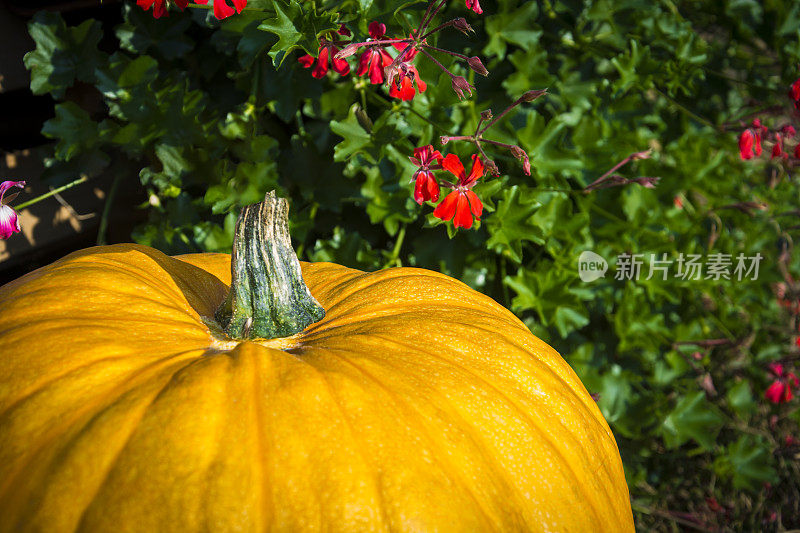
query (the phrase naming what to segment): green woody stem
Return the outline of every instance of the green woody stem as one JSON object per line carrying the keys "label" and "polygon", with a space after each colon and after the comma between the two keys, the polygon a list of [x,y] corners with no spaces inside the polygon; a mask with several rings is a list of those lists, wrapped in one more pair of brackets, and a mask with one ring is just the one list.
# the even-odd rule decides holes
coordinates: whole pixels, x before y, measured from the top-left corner
{"label": "green woody stem", "polygon": [[244,207],[236,224],[231,262],[232,278],[230,290],[226,299],[215,313],[215,318],[229,337],[239,340],[252,339],[271,339],[290,336],[303,330],[309,325],[322,319],[326,312],[310,293],[303,280],[299,262],[292,247],[288,227],[288,203],[286,199],[276,198],[274,191],[267,194],[264,202]]}

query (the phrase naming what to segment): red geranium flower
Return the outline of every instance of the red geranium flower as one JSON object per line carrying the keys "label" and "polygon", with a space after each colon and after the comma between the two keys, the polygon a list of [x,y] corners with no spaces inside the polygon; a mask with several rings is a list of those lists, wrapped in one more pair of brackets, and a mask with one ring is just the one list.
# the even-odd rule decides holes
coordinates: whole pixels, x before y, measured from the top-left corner
{"label": "red geranium flower", "polygon": [[[368,47],[360,56],[358,69],[356,73],[358,76],[362,76],[368,72],[371,84],[381,84],[385,81],[384,72],[385,67],[392,63],[392,58],[384,48],[385,45],[374,45]],[[368,26],[370,37],[375,40],[381,39],[386,34],[386,25],[373,20]]]}
{"label": "red geranium flower", "polygon": [[[328,71],[330,62],[330,68],[341,75],[347,75],[351,68],[345,59],[337,59],[333,57],[340,49],[332,42],[323,39],[320,43],[319,55],[317,59],[308,54],[301,56],[298,60],[304,68],[308,68],[316,62],[316,65],[312,71],[312,76],[316,78],[323,78]],[[350,35],[350,31],[342,24],[337,33],[341,35]]]}
{"label": "red geranium flower", "polygon": [[18,216],[15,210],[5,204],[11,202],[16,197],[18,193],[11,194],[8,198],[4,198],[6,191],[13,187],[23,188],[25,185],[25,181],[5,181],[0,184],[0,239],[7,239],[15,233],[21,232],[21,228],[18,220]]}
{"label": "red geranium flower", "polygon": [[[228,17],[236,13],[240,13],[246,6],[248,0],[232,0],[234,7],[230,7],[226,2],[228,0],[216,0],[213,7],[215,17],[220,20]],[[154,17],[159,18],[168,14],[168,0],[137,0],[137,4],[146,11],[152,7]],[[182,10],[189,4],[188,0],[169,0]],[[195,0],[195,4],[207,5],[208,0]]]}
{"label": "red geranium flower", "polygon": [[784,153],[783,146],[783,139],[781,134],[776,134],[776,138],[775,143],[773,147],[771,157],[772,159],[783,156],[788,157],[788,155]]}
{"label": "red geranium flower", "polygon": [[797,105],[800,104],[800,78],[799,78],[791,85],[789,94],[792,100],[795,102],[795,106],[799,106]]}
{"label": "red geranium flower", "polygon": [[[232,0],[235,8],[231,8],[227,3],[227,0],[214,0],[213,5],[214,16],[218,19],[221,20],[230,16],[236,13],[240,13],[246,6],[248,0]],[[196,4],[207,5],[208,0],[194,0]]]}
{"label": "red geranium flower", "polygon": [[472,10],[477,14],[482,14],[483,12],[479,3],[479,0],[466,0],[466,7],[467,7]]}
{"label": "red geranium flower", "polygon": [[[167,0],[137,0],[137,5],[146,11],[153,7],[153,16],[157,19],[168,14],[167,4]],[[188,4],[188,0],[174,0],[174,2],[182,11]]]}
{"label": "red geranium flower", "polygon": [[439,168],[443,158],[439,151],[433,149],[432,145],[415,148],[413,157],[409,157],[412,163],[419,167],[415,172],[412,179],[416,179],[414,198],[417,203],[421,204],[429,200],[435,202],[439,200],[439,186],[433,174],[432,169]]}
{"label": "red geranium flower", "polygon": [[800,382],[795,374],[791,372],[786,372],[781,363],[772,363],[768,366],[770,371],[777,379],[765,390],[765,398],[772,403],[784,403],[789,401],[793,398],[792,387],[798,387]]}
{"label": "red geranium flower", "polygon": [[412,100],[416,94],[415,89],[420,93],[425,91],[427,87],[426,83],[420,79],[418,72],[412,61],[418,52],[415,50],[405,51],[410,43],[394,43],[393,45],[400,53],[403,56],[395,71],[386,73],[390,86],[389,95],[396,98],[406,101]]}
{"label": "red geranium flower", "polygon": [[444,183],[453,190],[434,210],[433,215],[444,221],[452,220],[455,228],[463,227],[467,229],[471,228],[473,223],[473,216],[479,220],[482,213],[483,205],[475,193],[470,190],[484,173],[484,166],[479,156],[475,154],[472,155],[473,164],[468,176],[459,158],[454,154],[449,154],[442,161],[442,167],[458,177],[458,182],[454,185],[444,181]]}
{"label": "red geranium flower", "polygon": [[753,149],[755,137],[752,130],[747,129],[742,132],[739,138],[739,145],[740,155],[743,160],[747,160],[752,159],[753,155]]}

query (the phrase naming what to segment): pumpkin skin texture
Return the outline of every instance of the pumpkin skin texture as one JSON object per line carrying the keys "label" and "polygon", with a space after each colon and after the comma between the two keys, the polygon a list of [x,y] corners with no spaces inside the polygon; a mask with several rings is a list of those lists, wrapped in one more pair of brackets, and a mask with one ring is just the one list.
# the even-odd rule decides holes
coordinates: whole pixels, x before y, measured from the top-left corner
{"label": "pumpkin skin texture", "polygon": [[82,250],[0,288],[0,531],[216,531],[577,531],[633,531],[632,512],[619,454],[611,431],[579,379],[557,353],[496,302],[448,276],[421,269],[401,268],[365,273],[329,263],[301,263],[305,283],[327,313],[324,319],[287,339],[238,342],[227,340],[206,323],[226,296],[230,279],[230,255],[196,254],[174,258],[140,245],[115,245]]}

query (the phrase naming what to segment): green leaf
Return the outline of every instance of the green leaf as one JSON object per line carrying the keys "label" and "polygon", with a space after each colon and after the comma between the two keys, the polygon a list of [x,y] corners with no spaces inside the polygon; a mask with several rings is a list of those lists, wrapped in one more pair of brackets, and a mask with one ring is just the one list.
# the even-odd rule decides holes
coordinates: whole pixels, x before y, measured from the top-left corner
{"label": "green leaf", "polygon": [[661,431],[667,448],[675,448],[690,440],[694,440],[705,450],[712,450],[716,445],[717,436],[724,423],[724,418],[713,405],[707,401],[703,392],[697,392],[683,397],[662,424]]}
{"label": "green leaf", "polygon": [[542,230],[533,220],[533,215],[542,206],[535,198],[535,192],[526,186],[522,185],[515,185],[504,190],[501,199],[497,201],[497,209],[487,222],[490,233],[490,237],[486,244],[490,248],[507,256],[517,263],[522,263],[522,241],[529,241],[539,244],[544,242]]}
{"label": "green leaf", "polygon": [[758,410],[758,404],[754,399],[751,386],[749,382],[745,380],[741,380],[729,389],[725,396],[727,402],[730,407],[735,413],[739,417],[744,420],[748,420]]}
{"label": "green leaf", "polygon": [[765,482],[776,483],[778,478],[774,465],[775,461],[769,445],[763,438],[750,435],[742,435],[732,444],[727,447],[724,454],[720,455],[714,464],[714,470],[721,476],[732,480],[734,488],[755,491],[760,490]]}
{"label": "green leaf", "polygon": [[152,14],[130,4],[126,3],[123,7],[124,23],[115,28],[115,33],[122,49],[135,53],[144,53],[151,50],[168,60],[174,60],[182,57],[194,49],[194,42],[185,34],[191,25],[191,18],[184,16],[178,16],[166,18],[155,19]]}
{"label": "green leaf", "polygon": [[47,121],[42,128],[42,133],[49,138],[58,139],[55,151],[57,157],[65,161],[71,160],[75,155],[93,148],[99,140],[99,132],[100,126],[91,119],[88,113],[72,102],[65,102],[56,105],[54,118]]}
{"label": "green leaf", "polygon": [[346,119],[341,121],[332,120],[330,123],[330,130],[344,139],[335,146],[334,151],[334,161],[344,161],[350,158],[356,153],[365,152],[365,148],[371,145],[372,139],[371,135],[362,127],[355,114],[356,106],[352,106]]}
{"label": "green leaf", "polygon": [[336,14],[317,15],[316,9],[312,3],[305,8],[295,0],[290,0],[288,5],[282,6],[281,0],[273,1],[275,16],[262,21],[258,29],[275,34],[278,38],[278,42],[271,47],[268,53],[276,67],[281,65],[289,52],[297,48],[301,48],[313,56],[317,56],[319,52],[319,37],[328,32],[337,30],[339,26],[333,22]]}
{"label": "green leaf", "polygon": [[106,55],[98,50],[97,46],[103,34],[100,23],[94,20],[88,20],[75,27],[68,27],[58,13],[42,11],[36,14],[28,26],[30,34],[36,44],[36,49],[26,54],[24,60],[25,67],[31,71],[31,89],[34,94],[52,93],[55,98],[62,98],[65,90],[73,85],[76,80],[93,83],[95,79],[95,69],[105,63]]}

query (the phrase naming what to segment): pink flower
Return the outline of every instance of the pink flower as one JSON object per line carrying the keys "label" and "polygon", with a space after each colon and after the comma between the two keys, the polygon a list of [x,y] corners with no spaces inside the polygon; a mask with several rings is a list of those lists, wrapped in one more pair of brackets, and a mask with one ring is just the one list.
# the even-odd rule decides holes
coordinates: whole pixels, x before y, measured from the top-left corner
{"label": "pink flower", "polygon": [[770,371],[777,379],[769,386],[765,392],[765,398],[769,401],[776,404],[790,401],[793,398],[792,387],[798,387],[800,382],[795,374],[791,372],[786,372],[782,364],[778,363],[772,363],[768,366]]}
{"label": "pink flower", "polygon": [[439,198],[439,186],[433,174],[432,169],[439,168],[443,158],[439,151],[433,149],[432,144],[427,146],[415,148],[413,156],[409,158],[413,164],[419,167],[415,172],[413,177],[416,181],[414,195],[415,201],[420,205],[426,201],[431,201],[436,202]]}
{"label": "pink flower", "polygon": [[794,153],[794,157],[800,159],[800,143],[798,143],[795,148]]}
{"label": "pink flower", "polygon": [[4,240],[21,231],[17,213],[10,207],[6,204],[14,200],[18,193],[11,194],[8,198],[4,198],[6,191],[13,187],[23,188],[25,185],[25,181],[5,181],[0,184],[0,239]]}
{"label": "pink flower", "polygon": [[427,87],[426,83],[420,79],[418,72],[412,61],[417,54],[416,50],[405,51],[410,43],[394,43],[393,46],[400,51],[402,57],[398,66],[391,72],[387,69],[386,75],[390,84],[389,96],[406,101],[413,100],[417,90],[420,94],[425,91]]}
{"label": "pink flower", "polygon": [[473,164],[468,176],[459,158],[454,154],[448,154],[442,162],[442,167],[458,177],[458,182],[454,185],[444,182],[453,190],[435,209],[432,215],[444,221],[452,220],[455,228],[463,227],[467,229],[471,228],[473,224],[473,216],[479,221],[483,207],[482,203],[476,194],[470,190],[484,173],[484,166],[477,154],[472,155]]}
{"label": "pink flower", "polygon": [[755,138],[752,130],[747,129],[742,132],[739,138],[739,145],[740,155],[743,160],[747,160],[752,159],[753,155],[753,149]]}
{"label": "pink flower", "polygon": [[477,14],[482,14],[483,12],[479,3],[479,0],[466,0],[466,7],[472,10]]}
{"label": "pink flower", "polygon": [[[248,0],[232,0],[235,8],[231,8],[227,3],[227,0],[214,0],[213,5],[214,16],[218,19],[221,20],[230,16],[236,13],[240,13],[246,6]],[[196,4],[207,5],[208,0],[194,0]]]}
{"label": "pink flower", "polygon": [[[301,56],[298,60],[304,68],[310,68],[316,61],[316,65],[312,71],[312,76],[319,79],[326,75],[330,66],[333,70],[341,75],[346,75],[350,72],[350,67],[346,60],[333,57],[340,49],[332,42],[322,39],[320,45],[319,56],[316,58],[308,54]],[[342,24],[337,32],[340,35],[350,35],[350,31]]]}
{"label": "pink flower", "polygon": [[[362,76],[368,72],[371,84],[382,84],[385,80],[384,73],[384,69],[392,63],[392,57],[384,49],[384,45],[376,45],[368,47],[360,56],[358,69],[356,73],[358,76]],[[373,20],[368,27],[371,39],[378,40],[384,36],[386,31],[386,25]]]}

